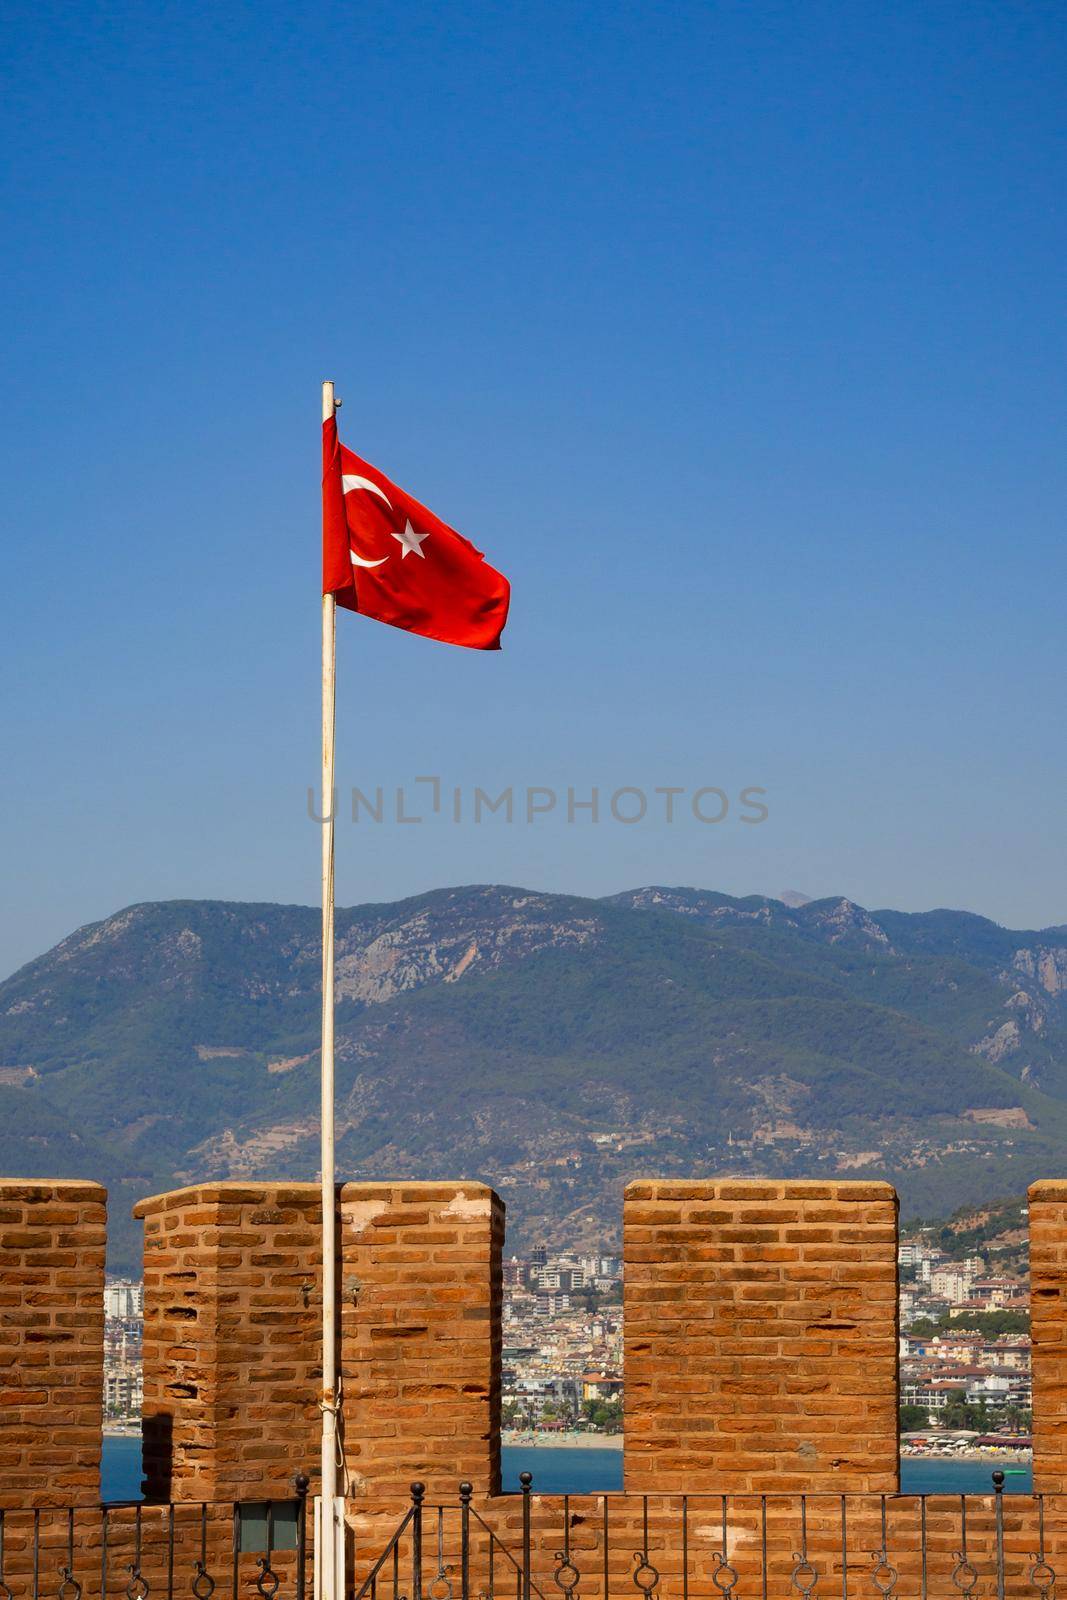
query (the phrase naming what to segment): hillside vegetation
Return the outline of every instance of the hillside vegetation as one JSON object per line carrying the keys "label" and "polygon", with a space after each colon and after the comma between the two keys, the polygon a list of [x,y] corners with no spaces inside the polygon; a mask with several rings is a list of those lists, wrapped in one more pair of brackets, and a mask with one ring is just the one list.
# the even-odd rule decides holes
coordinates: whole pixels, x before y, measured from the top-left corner
{"label": "hillside vegetation", "polygon": [[[338,912],[338,1159],[346,1175],[475,1176],[493,1182],[506,1197],[517,1244],[546,1232],[581,1243],[616,1236],[622,1183],[647,1173],[887,1176],[901,1189],[906,1214],[932,1214],[1013,1191],[1067,1166],[1067,929],[1015,933],[967,912],[870,912],[839,898],[800,905],[683,889],[641,889],[600,901],[479,885]],[[130,1265],[137,1248],[126,1214],[137,1195],[204,1177],[314,1176],[317,1170],[319,913],[307,907],[206,902],[137,905],[79,931],[0,985],[0,1170],[13,1175],[95,1175],[111,1186],[117,1264]]]}

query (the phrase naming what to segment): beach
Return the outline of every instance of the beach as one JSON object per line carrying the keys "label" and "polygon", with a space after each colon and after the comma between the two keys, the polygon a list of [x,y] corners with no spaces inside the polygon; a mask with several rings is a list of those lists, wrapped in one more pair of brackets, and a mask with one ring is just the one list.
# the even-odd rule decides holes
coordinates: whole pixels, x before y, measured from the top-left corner
{"label": "beach", "polygon": [[524,1432],[513,1430],[503,1430],[501,1436],[502,1447],[568,1449],[605,1449],[622,1450],[623,1434],[596,1434],[577,1431],[563,1432]]}
{"label": "beach", "polygon": [[[617,1493],[623,1489],[621,1435],[567,1434],[562,1443],[545,1434],[529,1435],[509,1430],[501,1460],[504,1492],[518,1493],[520,1471],[533,1473],[535,1493]],[[956,1452],[903,1457],[901,1465],[901,1490],[902,1494],[990,1493],[992,1472],[999,1467],[1008,1467],[1005,1489],[1010,1493],[1029,1493],[1031,1488],[1030,1462],[1022,1452],[991,1456],[981,1452]],[[141,1442],[138,1434],[115,1434],[110,1429],[103,1449],[102,1490],[105,1500],[138,1500],[141,1492]]]}
{"label": "beach", "polygon": [[1000,1463],[1030,1467],[1032,1461],[1032,1451],[1028,1449],[1013,1450],[996,1448],[978,1448],[909,1450],[905,1448],[901,1450],[901,1460],[923,1460],[981,1462],[993,1465]]}

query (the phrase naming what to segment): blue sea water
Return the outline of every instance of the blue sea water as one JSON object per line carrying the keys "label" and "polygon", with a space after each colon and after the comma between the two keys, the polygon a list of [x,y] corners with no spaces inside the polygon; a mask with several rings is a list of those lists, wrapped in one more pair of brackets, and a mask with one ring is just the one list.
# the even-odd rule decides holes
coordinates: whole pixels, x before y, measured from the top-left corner
{"label": "blue sea water", "polygon": [[[992,1461],[963,1461],[906,1459],[901,1461],[901,1489],[904,1494],[939,1494],[950,1493],[987,1494],[992,1491],[992,1474],[998,1465]],[[1005,1463],[999,1470],[1005,1471],[1005,1493],[1030,1493],[1032,1489],[1032,1470],[1029,1463]]]}
{"label": "blue sea water", "polygon": [[104,1439],[104,1452],[101,1457],[101,1498],[111,1502],[117,1499],[141,1499],[141,1434],[105,1434]]}
{"label": "blue sea water", "polygon": [[[503,1450],[503,1488],[509,1492],[519,1491],[519,1472],[531,1471],[535,1490],[545,1493],[590,1493],[619,1491],[622,1487],[622,1451],[618,1449],[507,1446]],[[903,1493],[990,1493],[993,1465],[989,1462],[908,1459],[901,1463],[901,1485]],[[131,1500],[140,1498],[140,1437],[108,1436],[104,1441],[101,1496],[107,1500]],[[1007,1468],[1006,1492],[1031,1492],[1031,1472],[1028,1466]]]}
{"label": "blue sea water", "polygon": [[519,1472],[528,1471],[533,1475],[533,1489],[545,1493],[592,1493],[622,1490],[623,1453],[621,1448],[594,1448],[514,1445],[502,1447],[502,1486],[505,1492],[519,1491]]}
{"label": "blue sea water", "polygon": [[[503,1486],[506,1492],[519,1489],[518,1474],[524,1470],[532,1472],[534,1488],[546,1493],[621,1491],[622,1487],[622,1450],[512,1446],[503,1449]],[[906,1494],[937,1493],[991,1493],[993,1462],[904,1459],[901,1464],[901,1491]],[[1030,1492],[1032,1479],[1029,1464],[1006,1469],[1005,1492]]]}
{"label": "blue sea water", "polygon": [[139,1500],[141,1496],[141,1439],[139,1434],[131,1436],[107,1435],[103,1441],[101,1472],[101,1498],[105,1501]]}

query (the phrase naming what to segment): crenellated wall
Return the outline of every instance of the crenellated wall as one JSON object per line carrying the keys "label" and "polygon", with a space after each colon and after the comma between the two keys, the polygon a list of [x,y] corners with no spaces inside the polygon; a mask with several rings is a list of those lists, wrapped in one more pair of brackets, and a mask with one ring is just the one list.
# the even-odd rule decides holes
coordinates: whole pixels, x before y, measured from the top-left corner
{"label": "crenellated wall", "polygon": [[631,1183],[624,1204],[625,1489],[629,1492],[664,1493],[708,1483],[725,1492],[895,1491],[899,1481],[898,1423],[897,1196],[887,1183],[837,1182],[670,1181]]}
{"label": "crenellated wall", "polygon": [[1067,1490],[1067,1181],[1042,1181],[1030,1186],[1029,1197],[1033,1411],[1033,1486],[1037,1492],[1062,1493]]}
{"label": "crenellated wall", "polygon": [[102,1429],[103,1348],[106,1191],[95,1183],[55,1180],[0,1180],[0,1508],[94,1503],[98,1500]]}
{"label": "crenellated wall", "polygon": [[[285,1496],[298,1466],[308,1472],[316,1493],[319,1462],[321,1359],[321,1206],[319,1185],[225,1183],[195,1185],[141,1201],[134,1211],[145,1223],[145,1299],[143,1449],[146,1497],[190,1501]],[[499,1480],[501,1262],[504,1216],[499,1198],[483,1183],[346,1184],[338,1189],[339,1362],[345,1463],[352,1486],[369,1493],[402,1494],[415,1477],[441,1493],[466,1476],[484,1493],[496,1492]]]}
{"label": "crenellated wall", "polygon": [[[897,1487],[896,1196],[886,1184],[739,1181],[635,1182],[625,1196],[625,1483],[636,1494],[893,1493]],[[297,1469],[315,1476],[318,1462],[321,1296],[319,1187],[311,1184],[200,1184],[145,1200],[136,1209],[145,1224],[144,1464],[147,1496],[182,1503],[286,1496]],[[348,1183],[337,1190],[339,1349],[346,1478],[355,1502],[395,1508],[413,1478],[426,1482],[431,1501],[469,1480],[480,1500],[498,1495],[503,1205],[483,1183]],[[6,1182],[0,1193],[0,1507],[93,1502],[98,1494],[105,1192],[92,1184]],[[1067,1181],[1035,1184],[1030,1195],[1034,1356],[1035,1486],[1050,1493],[1067,1492]]]}
{"label": "crenellated wall", "polygon": [[192,1186],[146,1199],[134,1208],[144,1223],[143,1463],[145,1496],[151,1500],[191,1501],[264,1498],[288,1494],[297,1465],[317,1476],[321,1355],[321,1198],[318,1184],[246,1184],[228,1182]]}
{"label": "crenellated wall", "polygon": [[405,1496],[412,1480],[423,1480],[431,1497],[453,1492],[458,1481],[469,1480],[480,1494],[496,1494],[500,1479],[500,1367],[504,1209],[499,1197],[483,1183],[345,1184],[340,1195],[341,1360],[345,1458],[352,1495]]}

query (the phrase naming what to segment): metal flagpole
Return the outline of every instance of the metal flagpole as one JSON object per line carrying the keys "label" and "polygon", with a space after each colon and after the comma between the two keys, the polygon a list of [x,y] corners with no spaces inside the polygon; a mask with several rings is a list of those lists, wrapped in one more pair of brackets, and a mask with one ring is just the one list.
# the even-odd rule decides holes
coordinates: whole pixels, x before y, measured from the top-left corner
{"label": "metal flagpole", "polygon": [[[335,1215],[334,1044],[334,831],[336,666],[336,602],[332,593],[322,597],[322,1019],[321,1048],[321,1189],[322,1211],[322,1347],[321,1512],[315,1550],[316,1600],[342,1600],[344,1573],[338,1574],[336,1518],[337,1466],[336,1277]],[[336,408],[333,381],[322,384],[322,421],[333,418]]]}

